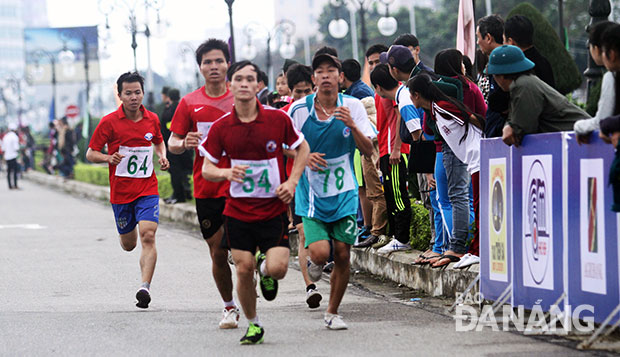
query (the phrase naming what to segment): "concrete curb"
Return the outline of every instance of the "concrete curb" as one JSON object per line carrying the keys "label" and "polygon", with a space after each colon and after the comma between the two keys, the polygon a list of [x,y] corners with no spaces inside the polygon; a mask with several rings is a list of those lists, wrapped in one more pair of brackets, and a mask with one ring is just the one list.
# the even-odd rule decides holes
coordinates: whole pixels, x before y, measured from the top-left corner
{"label": "concrete curb", "polygon": [[[421,252],[416,251],[396,252],[389,255],[380,255],[370,248],[365,249],[351,249],[351,256],[352,268],[368,272],[372,274],[421,291],[432,296],[439,296],[454,297],[458,293],[462,292],[477,275],[479,266],[475,265],[463,270],[456,270],[451,268],[452,264],[444,269],[433,269],[428,266],[417,266],[411,264]],[[31,171],[23,176],[24,178],[36,183],[66,192],[74,195],[109,202],[109,187],[95,185],[71,180],[65,180],[64,178]],[[160,218],[184,223],[194,227],[198,227],[195,208],[192,204],[185,203],[170,205],[160,200]],[[291,235],[290,240],[291,251],[296,254],[298,245],[298,235]]]}

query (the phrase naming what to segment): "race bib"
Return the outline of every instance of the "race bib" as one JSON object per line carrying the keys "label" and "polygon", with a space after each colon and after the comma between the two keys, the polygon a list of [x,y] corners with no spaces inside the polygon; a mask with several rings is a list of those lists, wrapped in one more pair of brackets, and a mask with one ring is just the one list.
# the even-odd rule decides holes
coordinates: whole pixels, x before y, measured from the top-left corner
{"label": "race bib", "polygon": [[327,159],[327,168],[322,170],[314,171],[309,168],[306,168],[306,172],[311,188],[318,197],[331,197],[347,191],[355,189],[354,177],[351,168],[349,156],[350,155],[346,154],[339,157],[331,159]]}
{"label": "race bib", "polygon": [[125,156],[117,166],[115,172],[115,176],[135,178],[146,178],[151,176],[153,172],[153,146],[137,147],[120,146],[118,152]]}
{"label": "race bib", "polygon": [[230,193],[231,197],[240,198],[244,197],[259,198],[271,198],[276,197],[275,190],[281,184],[280,175],[277,158],[273,158],[268,160],[239,160],[231,159],[231,167],[238,165],[246,165],[250,167],[246,170],[246,175],[242,183],[232,181],[230,184]]}
{"label": "race bib", "polygon": [[[200,143],[204,142],[208,136],[208,134],[214,122],[197,122],[197,129],[201,134],[201,138]],[[206,156],[200,151],[199,150],[199,155],[203,157]]]}

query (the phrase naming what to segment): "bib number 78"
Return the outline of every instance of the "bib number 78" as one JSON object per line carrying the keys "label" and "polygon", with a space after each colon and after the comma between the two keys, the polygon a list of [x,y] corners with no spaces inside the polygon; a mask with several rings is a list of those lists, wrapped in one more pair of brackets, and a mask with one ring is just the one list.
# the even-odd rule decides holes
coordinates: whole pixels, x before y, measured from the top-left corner
{"label": "bib number 78", "polygon": [[[336,178],[335,183],[337,189],[340,190],[344,187],[344,179],[345,171],[342,167],[338,167],[334,170],[334,174]],[[331,169],[327,169],[318,171],[319,175],[324,175],[323,186],[323,193],[328,193],[329,184],[329,178],[331,173]]]}

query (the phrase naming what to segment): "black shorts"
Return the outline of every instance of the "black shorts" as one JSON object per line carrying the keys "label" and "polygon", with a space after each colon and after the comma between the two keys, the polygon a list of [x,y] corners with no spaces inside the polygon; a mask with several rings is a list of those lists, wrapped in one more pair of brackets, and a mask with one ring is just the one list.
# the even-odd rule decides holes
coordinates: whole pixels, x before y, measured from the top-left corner
{"label": "black shorts", "polygon": [[284,247],[289,248],[288,225],[288,218],[285,212],[267,221],[255,222],[245,222],[228,216],[224,216],[224,226],[225,232],[222,241],[222,248],[229,249],[237,249],[251,252],[253,255],[256,251],[257,246],[262,253],[266,253],[268,249],[275,247]]}
{"label": "black shorts", "polygon": [[301,217],[295,214],[295,200],[293,199],[290,204],[290,207],[292,219],[292,223],[295,227],[296,226],[303,223]]}
{"label": "black shorts", "polygon": [[220,228],[223,224],[223,215],[226,199],[227,198],[222,197],[218,198],[208,198],[204,199],[198,198],[195,199],[196,205],[196,210],[199,223],[203,238],[206,240],[213,236]]}

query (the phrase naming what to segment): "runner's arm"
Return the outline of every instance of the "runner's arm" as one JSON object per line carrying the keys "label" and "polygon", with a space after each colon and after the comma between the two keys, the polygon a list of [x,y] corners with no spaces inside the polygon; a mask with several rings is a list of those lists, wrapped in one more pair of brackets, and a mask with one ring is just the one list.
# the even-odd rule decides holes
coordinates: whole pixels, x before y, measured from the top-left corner
{"label": "runner's arm", "polygon": [[237,165],[231,168],[220,168],[216,166],[210,160],[206,159],[203,162],[202,173],[202,177],[206,180],[214,182],[220,182],[225,180],[238,182],[239,183],[243,183],[243,179],[245,176],[246,170],[250,167],[246,165]]}
{"label": "runner's arm", "polygon": [[155,146],[155,151],[157,154],[159,158],[158,162],[159,162],[161,170],[166,171],[169,167],[169,162],[167,158],[165,143],[163,141],[156,145]]}
{"label": "runner's arm", "polygon": [[190,149],[195,149],[200,144],[201,134],[200,132],[188,132],[186,136],[182,136],[176,133],[172,132],[168,142],[169,151],[174,154],[182,154],[185,150]]}
{"label": "runner's arm", "polygon": [[289,204],[293,199],[298,181],[303,173],[309,153],[309,145],[304,139],[301,144],[299,144],[295,150],[296,156],[291,173],[288,179],[277,188],[275,192],[276,194],[284,203]]}
{"label": "runner's arm", "polygon": [[86,154],[86,159],[91,162],[96,163],[108,163],[114,165],[118,165],[121,161],[124,156],[117,152],[111,155],[105,154],[99,151],[94,150],[89,147]]}

